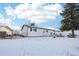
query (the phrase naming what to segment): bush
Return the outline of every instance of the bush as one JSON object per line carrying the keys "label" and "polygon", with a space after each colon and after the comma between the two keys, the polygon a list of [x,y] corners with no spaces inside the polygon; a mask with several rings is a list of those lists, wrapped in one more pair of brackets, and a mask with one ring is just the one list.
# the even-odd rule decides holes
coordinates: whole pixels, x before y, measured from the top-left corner
{"label": "bush", "polygon": [[13,34],[13,36],[25,37],[23,36],[25,35],[17,34]]}
{"label": "bush", "polygon": [[[73,38],[72,34],[70,32],[67,36],[67,37],[72,38]],[[74,39],[76,36],[78,35],[74,35]]]}
{"label": "bush", "polygon": [[64,37],[61,33],[60,34],[56,34],[57,37]]}

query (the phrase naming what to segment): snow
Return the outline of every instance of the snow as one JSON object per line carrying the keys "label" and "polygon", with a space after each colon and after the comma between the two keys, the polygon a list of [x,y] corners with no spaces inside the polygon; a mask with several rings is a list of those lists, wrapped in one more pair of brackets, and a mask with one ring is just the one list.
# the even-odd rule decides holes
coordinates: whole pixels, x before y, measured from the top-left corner
{"label": "snow", "polygon": [[[62,33],[62,35],[66,36],[72,32],[70,31],[65,31],[60,33]],[[76,30],[75,32],[75,36],[76,34],[78,38],[79,36],[79,30]]]}
{"label": "snow", "polygon": [[25,37],[27,38],[13,39],[2,39],[4,40],[0,39],[0,56],[74,56],[77,55],[75,56],[79,55],[79,42],[78,38],[75,38],[74,40],[74,38],[60,37],[55,38],[51,37]]}
{"label": "snow", "polygon": [[10,39],[1,39],[0,37],[0,56],[79,56],[79,33],[78,35],[79,31],[75,31],[75,34],[78,36],[75,38],[68,38],[67,35],[72,32],[70,31],[64,31],[66,32],[61,32],[63,36],[64,34],[64,37],[55,37],[57,38],[49,37],[26,37],[22,38],[24,37],[19,38],[18,36],[18,38]]}

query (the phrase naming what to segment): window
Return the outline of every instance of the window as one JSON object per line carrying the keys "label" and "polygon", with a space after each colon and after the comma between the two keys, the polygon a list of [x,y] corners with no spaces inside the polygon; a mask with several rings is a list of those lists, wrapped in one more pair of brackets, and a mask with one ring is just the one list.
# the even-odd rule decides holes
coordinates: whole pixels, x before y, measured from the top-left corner
{"label": "window", "polygon": [[49,31],[45,29],[44,28],[43,33],[47,32]]}
{"label": "window", "polygon": [[35,28],[31,28],[30,26],[30,31],[34,31],[37,32],[37,29]]}
{"label": "window", "polygon": [[48,32],[48,30],[45,31]]}
{"label": "window", "polygon": [[34,27],[33,31],[37,32],[37,29],[35,28]]}

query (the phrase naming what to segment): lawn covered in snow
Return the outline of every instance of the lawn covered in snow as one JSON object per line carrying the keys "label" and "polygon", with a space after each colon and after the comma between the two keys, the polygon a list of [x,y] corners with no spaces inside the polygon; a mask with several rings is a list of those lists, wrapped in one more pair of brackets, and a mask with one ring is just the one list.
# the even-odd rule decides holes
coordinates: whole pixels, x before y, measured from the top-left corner
{"label": "lawn covered in snow", "polygon": [[60,37],[52,38],[54,37],[25,37],[27,38],[13,39],[2,39],[4,40],[0,39],[0,56],[64,56],[62,55],[67,56],[75,56],[79,55],[79,39],[78,38],[74,38]]}

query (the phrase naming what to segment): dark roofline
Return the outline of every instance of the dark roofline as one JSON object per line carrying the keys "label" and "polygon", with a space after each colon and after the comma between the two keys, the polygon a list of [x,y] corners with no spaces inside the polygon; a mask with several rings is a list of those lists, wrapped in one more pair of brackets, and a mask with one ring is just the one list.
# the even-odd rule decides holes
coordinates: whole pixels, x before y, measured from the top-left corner
{"label": "dark roofline", "polygon": [[42,29],[54,31],[58,31],[57,30],[49,29],[46,28],[34,27],[27,25],[23,25],[21,29],[22,30],[24,26],[30,27],[33,28]]}

